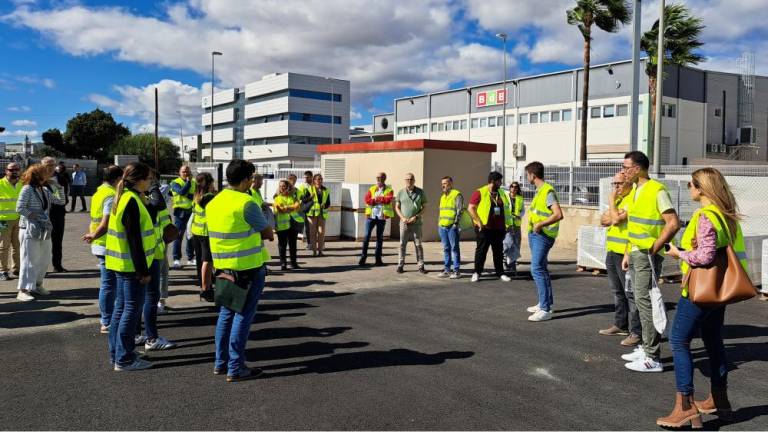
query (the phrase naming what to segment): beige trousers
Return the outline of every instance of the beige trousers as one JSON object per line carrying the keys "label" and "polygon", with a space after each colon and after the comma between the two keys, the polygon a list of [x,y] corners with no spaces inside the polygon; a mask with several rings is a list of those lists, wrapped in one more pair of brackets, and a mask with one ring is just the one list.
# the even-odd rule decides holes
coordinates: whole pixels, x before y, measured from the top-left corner
{"label": "beige trousers", "polygon": [[324,250],[325,236],[325,226],[326,220],[321,216],[306,217],[309,222],[310,244],[311,250],[319,252]]}
{"label": "beige trousers", "polygon": [[[6,228],[0,231],[0,272],[7,272],[12,270],[18,276],[20,269],[20,254],[19,231],[19,219],[11,221],[5,221],[7,225]],[[12,247],[11,260],[10,264],[8,259],[9,251]]]}

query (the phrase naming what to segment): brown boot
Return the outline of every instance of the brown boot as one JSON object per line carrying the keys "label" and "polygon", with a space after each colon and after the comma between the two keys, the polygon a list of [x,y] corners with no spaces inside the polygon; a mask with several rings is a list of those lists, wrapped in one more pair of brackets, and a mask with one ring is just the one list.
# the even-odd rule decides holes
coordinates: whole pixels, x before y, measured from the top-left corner
{"label": "brown boot", "polygon": [[687,396],[677,392],[675,406],[670,414],[665,417],[658,418],[656,422],[658,426],[674,428],[679,428],[690,424],[691,428],[696,429],[703,427],[700,414],[694,402],[693,395]]}
{"label": "brown boot", "polygon": [[721,417],[728,417],[732,412],[731,404],[729,402],[726,388],[715,388],[713,387],[707,399],[703,401],[694,401],[695,404],[700,413],[705,414],[711,414],[715,413]]}

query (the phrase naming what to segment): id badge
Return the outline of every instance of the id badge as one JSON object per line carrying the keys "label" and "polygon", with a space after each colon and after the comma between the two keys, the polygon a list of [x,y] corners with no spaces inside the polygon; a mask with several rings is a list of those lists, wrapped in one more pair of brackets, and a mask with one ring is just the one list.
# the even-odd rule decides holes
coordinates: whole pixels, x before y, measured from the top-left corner
{"label": "id badge", "polygon": [[493,209],[494,211],[494,215],[496,216],[500,216],[501,214],[501,208],[497,206],[496,205]]}

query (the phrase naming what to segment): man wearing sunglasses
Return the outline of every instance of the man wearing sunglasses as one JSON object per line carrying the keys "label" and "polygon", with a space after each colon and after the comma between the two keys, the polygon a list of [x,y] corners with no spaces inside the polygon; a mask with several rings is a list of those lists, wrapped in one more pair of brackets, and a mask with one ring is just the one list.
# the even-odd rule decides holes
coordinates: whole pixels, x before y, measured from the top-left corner
{"label": "man wearing sunglasses", "polygon": [[601,215],[601,225],[608,228],[606,236],[606,247],[607,251],[605,261],[609,285],[614,297],[614,324],[608,328],[599,330],[599,335],[614,336],[627,336],[620,343],[624,346],[637,346],[640,342],[642,333],[639,315],[634,300],[633,292],[626,290],[626,272],[622,267],[622,262],[628,242],[627,221],[627,215],[633,199],[633,184],[626,176],[623,171],[619,171],[612,179],[608,211]]}
{"label": "man wearing sunglasses", "polygon": [[[6,167],[4,176],[0,181],[0,281],[6,281],[12,278],[11,267],[14,274],[18,275],[19,271],[20,263],[19,253],[20,249],[19,238],[19,215],[16,211],[16,203],[23,184],[20,181],[20,166],[16,163],[9,163]],[[13,248],[11,255],[11,266],[8,261],[9,249]]]}

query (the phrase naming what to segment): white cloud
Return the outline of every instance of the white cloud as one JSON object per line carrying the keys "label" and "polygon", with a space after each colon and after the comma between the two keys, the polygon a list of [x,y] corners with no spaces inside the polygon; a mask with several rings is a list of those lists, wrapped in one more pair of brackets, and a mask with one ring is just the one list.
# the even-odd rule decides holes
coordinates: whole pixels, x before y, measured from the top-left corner
{"label": "white cloud", "polygon": [[20,106],[11,106],[7,108],[8,111],[15,112],[30,112],[31,110],[32,109],[28,106],[24,105]]}
{"label": "white cloud", "polygon": [[0,132],[0,137],[4,137],[4,139],[11,138],[11,137],[15,139],[23,140],[26,135],[32,140],[37,139],[40,135],[39,131],[33,130],[18,129],[16,130],[7,130],[3,132]]}
{"label": "white cloud", "polygon": [[50,89],[55,87],[55,81],[50,78],[39,78],[35,76],[19,76],[15,79],[22,83],[34,85],[40,85]]}
{"label": "white cloud", "polygon": [[38,123],[32,120],[27,120],[23,119],[21,120],[15,120],[10,123],[14,126],[21,127],[36,127]]}

